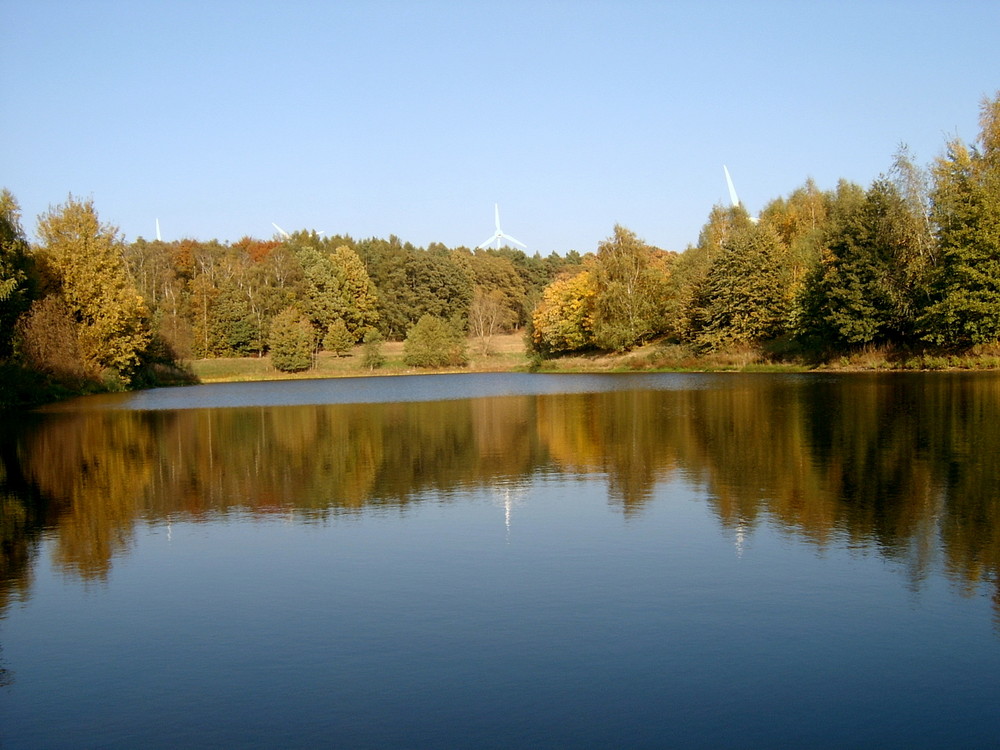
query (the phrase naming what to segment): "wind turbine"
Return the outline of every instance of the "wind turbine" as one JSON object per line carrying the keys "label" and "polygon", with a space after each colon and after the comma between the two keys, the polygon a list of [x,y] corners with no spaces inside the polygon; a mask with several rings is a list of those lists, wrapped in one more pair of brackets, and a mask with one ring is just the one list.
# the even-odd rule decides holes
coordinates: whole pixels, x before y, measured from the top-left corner
{"label": "wind turbine", "polygon": [[[736,192],[734,185],[727,167],[724,164],[724,170],[731,202],[733,208],[742,207],[746,210],[739,198]],[[759,218],[750,216],[750,221],[755,224],[759,222]]]}
{"label": "wind turbine", "polygon": [[158,218],[157,217],[155,221],[156,229],[156,240],[158,241],[162,241],[160,226]]}
{"label": "wind turbine", "polygon": [[496,229],[495,233],[477,247],[477,249],[483,249],[495,242],[496,249],[500,248],[501,239],[508,240],[521,247],[527,249],[526,245],[509,235],[504,233],[501,229],[498,204],[495,204],[495,223]]}
{"label": "wind turbine", "polygon": [[[282,237],[284,239],[290,239],[291,235],[275,223],[272,221],[272,225]],[[318,231],[313,230],[317,236],[321,236],[325,234],[325,230],[316,232]]]}

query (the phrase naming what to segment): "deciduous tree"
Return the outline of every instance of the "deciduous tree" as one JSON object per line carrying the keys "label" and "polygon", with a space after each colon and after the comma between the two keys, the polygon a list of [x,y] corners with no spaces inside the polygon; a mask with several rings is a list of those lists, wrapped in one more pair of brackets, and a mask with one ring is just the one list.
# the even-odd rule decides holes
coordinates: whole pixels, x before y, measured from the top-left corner
{"label": "deciduous tree", "polygon": [[128,275],[117,228],[100,222],[91,200],[82,201],[70,196],[66,203],[51,209],[39,218],[38,234],[42,240],[39,255],[77,325],[80,350],[85,363],[97,373],[107,369],[116,372],[126,381],[131,377],[151,339],[146,306]]}
{"label": "deciduous tree", "polygon": [[468,357],[466,341],[462,331],[455,325],[431,315],[424,315],[410,330],[404,342],[403,351],[404,363],[409,366],[422,367],[462,366],[468,363]]}
{"label": "deciduous tree", "polygon": [[383,350],[384,338],[380,332],[376,329],[368,329],[364,334],[362,359],[365,368],[373,370],[381,368],[386,363],[386,358]]}
{"label": "deciduous tree", "polygon": [[496,289],[489,290],[482,286],[477,286],[474,291],[473,299],[469,313],[470,332],[480,340],[483,353],[488,354],[493,336],[506,328],[516,321],[516,313],[507,305],[503,292]]}
{"label": "deciduous tree", "polygon": [[557,279],[544,289],[541,300],[532,315],[531,343],[535,350],[543,355],[548,355],[584,349],[593,346],[593,331],[594,303],[597,292],[592,273],[587,269],[574,274]]}
{"label": "deciduous tree", "polygon": [[311,368],[314,343],[314,330],[308,318],[293,307],[288,307],[273,319],[268,341],[272,365],[278,370],[286,372],[297,372]]}
{"label": "deciduous tree", "polygon": [[0,362],[10,355],[15,323],[31,304],[33,295],[29,278],[29,260],[28,245],[20,223],[20,208],[15,198],[6,188],[0,191]]}
{"label": "deciduous tree", "polygon": [[614,234],[599,246],[592,273],[596,290],[593,331],[594,342],[600,348],[623,352],[664,329],[669,272],[664,254],[649,246],[628,229],[615,225]]}

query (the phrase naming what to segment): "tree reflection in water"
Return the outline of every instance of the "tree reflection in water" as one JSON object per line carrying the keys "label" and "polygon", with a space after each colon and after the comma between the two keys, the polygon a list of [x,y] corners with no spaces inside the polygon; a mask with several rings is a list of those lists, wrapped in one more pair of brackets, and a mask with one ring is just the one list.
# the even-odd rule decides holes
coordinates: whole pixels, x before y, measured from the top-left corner
{"label": "tree reflection in water", "polygon": [[519,490],[541,474],[605,477],[609,502],[627,516],[638,516],[668,479],[679,479],[699,489],[740,551],[756,525],[766,522],[822,547],[837,542],[872,550],[906,565],[911,584],[918,587],[932,565],[940,564],[951,579],[970,592],[985,581],[1000,593],[1000,492],[991,458],[1000,455],[1000,379],[990,375],[860,375],[843,377],[731,376],[722,387],[494,397],[448,401],[154,411],[89,411],[37,416],[15,429],[8,425],[0,442],[0,494],[3,550],[0,607],[26,595],[41,529],[51,528],[59,567],[87,579],[106,577],[115,556],[128,552],[135,524],[204,519],[237,512],[317,521],[377,506],[404,507],[429,495],[446,498],[471,488],[495,489],[508,517]]}

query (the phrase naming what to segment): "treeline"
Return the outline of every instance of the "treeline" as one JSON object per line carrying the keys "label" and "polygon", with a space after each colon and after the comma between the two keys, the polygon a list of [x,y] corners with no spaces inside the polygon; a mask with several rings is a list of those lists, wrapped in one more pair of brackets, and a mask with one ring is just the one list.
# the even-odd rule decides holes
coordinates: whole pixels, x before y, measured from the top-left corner
{"label": "treeline", "polygon": [[422,317],[430,315],[478,335],[511,330],[524,324],[541,289],[559,273],[580,263],[579,255],[529,256],[516,249],[487,250],[451,249],[437,243],[421,249],[396,238],[355,240],[348,236],[322,237],[314,233],[298,232],[282,240],[243,239],[231,245],[186,240],[172,243],[137,241],[125,248],[127,265],[140,293],[149,303],[156,330],[181,358],[262,355],[268,351],[271,324],[281,312],[292,310],[297,317],[307,319],[319,344],[333,326],[345,328],[351,344],[360,342],[373,330],[388,340],[401,340]]}
{"label": "treeline", "polygon": [[[450,248],[437,244],[421,249],[396,238],[355,240],[347,236],[322,237],[312,232],[298,232],[282,239],[260,240],[247,237],[233,244],[189,240],[124,242],[115,227],[101,222],[92,201],[71,198],[39,217],[36,246],[26,241],[15,196],[3,190],[0,208],[0,355],[6,403],[28,398],[39,389],[39,379],[70,391],[130,387],[177,376],[173,363],[192,358],[271,355],[276,368],[287,370],[307,369],[319,348],[341,353],[361,341],[401,340],[416,331],[408,356],[415,365],[463,364],[465,334],[485,338],[524,326],[542,289],[557,276],[582,264],[579,254],[530,256],[518,250]],[[382,361],[376,351],[368,360],[375,367]]]}
{"label": "treeline", "polygon": [[866,189],[845,181],[825,192],[810,181],[751,218],[742,207],[713,207],[696,245],[678,254],[654,248],[620,225],[595,253],[540,256],[509,249],[483,250],[434,244],[420,249],[395,237],[362,239],[301,232],[280,239],[221,242],[123,240],[115,227],[101,222],[92,202],[71,197],[38,218],[36,246],[27,243],[14,195],[4,190],[0,203],[0,403],[37,395],[39,381],[72,390],[131,387],[178,375],[174,362],[191,358],[270,355],[278,369],[307,369],[318,349],[340,352],[367,341],[366,363],[380,365],[379,341],[407,339],[407,362],[419,367],[464,363],[464,336],[488,337],[524,327],[536,357],[586,350],[623,351],[657,338],[701,352],[758,346],[777,354],[823,357],[867,346],[964,349],[1000,340],[1000,95],[983,102],[978,143],[951,142],[928,171],[918,166],[903,147],[888,172]]}
{"label": "treeline", "polygon": [[842,180],[834,190],[822,191],[810,180],[786,197],[771,201],[758,217],[750,217],[742,207],[714,207],[696,245],[677,256],[665,255],[620,226],[577,273],[559,278],[545,290],[532,318],[532,342],[537,351],[548,355],[591,348],[621,351],[658,337],[704,352],[767,345],[772,352],[824,357],[865,347],[887,347],[905,352],[929,348],[966,349],[1000,340],[1000,94],[982,104],[979,139],[972,147],[953,140],[929,170],[918,167],[903,146],[895,156],[890,170],[866,188]]}

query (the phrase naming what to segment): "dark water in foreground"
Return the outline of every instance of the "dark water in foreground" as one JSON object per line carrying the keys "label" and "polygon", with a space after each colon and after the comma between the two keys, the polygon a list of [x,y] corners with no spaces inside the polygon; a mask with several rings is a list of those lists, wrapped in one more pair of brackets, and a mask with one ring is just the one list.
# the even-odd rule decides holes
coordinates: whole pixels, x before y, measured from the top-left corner
{"label": "dark water in foreground", "polygon": [[4,426],[0,446],[0,644],[0,743],[4,748],[253,746],[268,747],[993,747],[1000,730],[1000,376],[952,374],[853,376],[635,375],[613,376],[464,375],[209,386],[79,400]]}

